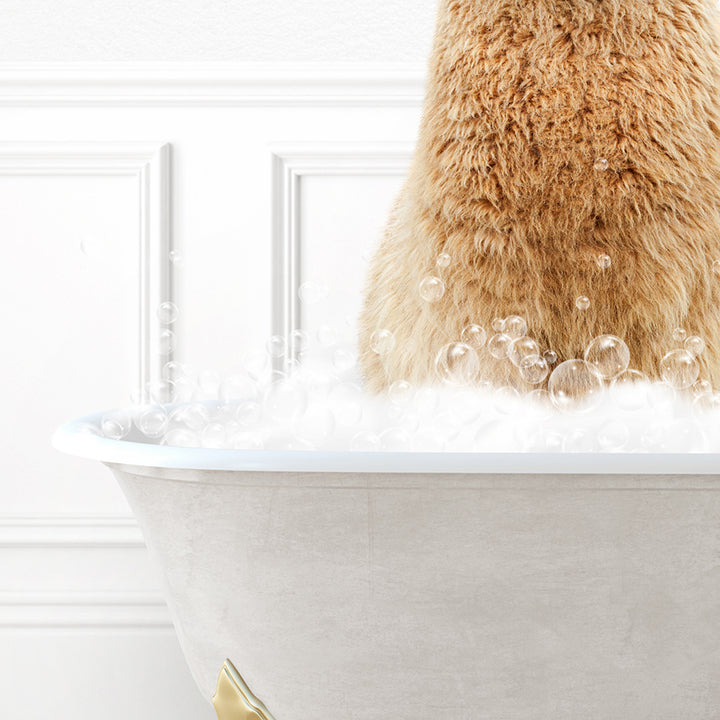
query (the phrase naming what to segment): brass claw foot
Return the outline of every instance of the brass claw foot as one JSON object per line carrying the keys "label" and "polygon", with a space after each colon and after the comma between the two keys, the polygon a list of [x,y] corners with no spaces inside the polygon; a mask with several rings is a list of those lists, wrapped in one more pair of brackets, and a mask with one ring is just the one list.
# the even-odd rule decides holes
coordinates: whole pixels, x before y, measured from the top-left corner
{"label": "brass claw foot", "polygon": [[219,720],[275,720],[263,703],[254,696],[230,660],[226,660],[220,672],[216,690],[213,696],[213,704]]}

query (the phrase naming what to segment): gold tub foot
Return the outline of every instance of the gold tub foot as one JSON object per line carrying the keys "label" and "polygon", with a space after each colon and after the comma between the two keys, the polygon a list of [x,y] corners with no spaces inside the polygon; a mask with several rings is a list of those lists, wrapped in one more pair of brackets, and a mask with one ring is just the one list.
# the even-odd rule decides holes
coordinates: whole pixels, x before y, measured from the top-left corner
{"label": "gold tub foot", "polygon": [[213,704],[219,720],[275,720],[263,703],[254,696],[230,660],[226,660],[219,674],[216,691],[213,697]]}

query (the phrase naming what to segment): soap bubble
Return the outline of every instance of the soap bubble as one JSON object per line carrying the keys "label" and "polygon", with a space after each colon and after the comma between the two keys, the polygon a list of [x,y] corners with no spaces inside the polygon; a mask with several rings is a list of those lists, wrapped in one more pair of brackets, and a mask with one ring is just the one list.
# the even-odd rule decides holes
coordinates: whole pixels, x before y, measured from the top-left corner
{"label": "soap bubble", "polygon": [[267,353],[273,358],[282,358],[286,353],[287,349],[287,345],[285,337],[280,335],[274,335],[267,340],[266,347]]}
{"label": "soap bubble", "polygon": [[507,335],[502,332],[491,337],[488,343],[488,350],[493,357],[497,359],[507,358],[512,339]]}
{"label": "soap bubble", "polygon": [[594,449],[594,435],[585,428],[574,428],[565,435],[562,442],[562,448],[564,452],[573,453],[591,453]]}
{"label": "soap bubble", "polygon": [[356,355],[351,351],[345,348],[337,348],[333,354],[333,366],[337,371],[342,373],[350,371],[351,369],[355,367],[357,360]]}
{"label": "soap bubble", "polygon": [[201,400],[217,400],[219,393],[221,380],[217,371],[213,370],[204,370],[199,374],[196,395],[196,399]]}
{"label": "soap bubble", "polygon": [[152,438],[160,438],[165,432],[168,425],[168,415],[164,407],[160,405],[151,405],[140,409],[137,413],[134,419],[136,427],[146,436]]}
{"label": "soap bubble", "polygon": [[590,299],[584,295],[577,297],[575,302],[576,306],[579,310],[587,310],[590,306]]}
{"label": "soap bubble", "polygon": [[337,334],[334,328],[328,325],[321,325],[317,331],[317,338],[321,347],[328,348],[334,345],[337,341]]}
{"label": "soap bubble", "polygon": [[169,325],[175,322],[178,317],[178,307],[173,303],[168,301],[160,304],[157,310],[157,316],[161,323]]}
{"label": "soap bubble", "polygon": [[320,303],[328,297],[329,292],[329,288],[324,284],[312,281],[308,281],[301,284],[298,289],[298,295],[300,300],[305,304],[311,305]]}
{"label": "soap bubble", "polygon": [[307,348],[309,338],[307,332],[301,329],[297,328],[291,332],[290,337],[289,348],[292,354],[298,355],[304,352]]}
{"label": "soap bubble", "polygon": [[687,337],[687,331],[680,327],[675,328],[672,334],[672,337],[674,341],[680,344],[684,343],[684,342]]}
{"label": "soap bubble", "polygon": [[164,364],[164,365],[161,371],[161,376],[164,380],[173,381],[182,378],[190,378],[194,374],[192,368],[186,364],[173,360]]}
{"label": "soap bubble", "polygon": [[175,389],[176,385],[173,381],[160,379],[146,383],[146,398],[148,398],[154,403],[161,404],[175,400]]}
{"label": "soap bubble", "polygon": [[364,429],[353,436],[350,447],[351,451],[360,452],[377,451],[381,449],[380,438],[375,434]]}
{"label": "soap bubble", "polygon": [[527,324],[524,318],[517,315],[508,316],[504,321],[503,332],[512,339],[520,338],[526,335],[527,331]]}
{"label": "soap bubble", "polygon": [[239,373],[228,376],[220,383],[219,390],[219,398],[224,403],[228,403],[257,398],[259,391],[256,382],[248,375]]}
{"label": "soap bubble", "polygon": [[504,386],[497,389],[495,393],[493,393],[493,408],[499,413],[505,415],[511,414],[516,408],[520,395],[518,391],[514,388],[509,386]]}
{"label": "soap bubble", "polygon": [[711,383],[706,380],[698,380],[692,387],[694,395],[697,396],[709,394],[713,394],[713,387]]}
{"label": "soap bubble", "polygon": [[395,336],[390,330],[384,329],[376,330],[371,336],[370,341],[370,348],[377,354],[381,356],[387,355],[394,349],[396,342]]}
{"label": "soap bubble", "polygon": [[233,449],[240,450],[260,450],[264,449],[264,443],[263,439],[258,433],[243,431],[240,431],[233,433],[229,440],[229,444]]}
{"label": "soap bubble", "polygon": [[591,370],[602,379],[609,380],[614,378],[629,368],[630,352],[626,343],[618,337],[610,335],[602,335],[593,339],[584,352],[584,358]]}
{"label": "soap bubble", "polygon": [[406,405],[412,401],[414,390],[412,384],[404,380],[399,380],[392,383],[388,391],[388,395],[390,402],[399,405]]}
{"label": "soap bubble", "polygon": [[609,162],[606,158],[602,157],[598,157],[595,161],[593,166],[595,170],[601,172],[606,171],[609,167]]}
{"label": "soap bubble", "polygon": [[598,433],[598,443],[603,451],[608,452],[618,452],[624,449],[628,443],[630,434],[627,425],[621,421],[611,420],[602,425]]}
{"label": "soap bubble", "polygon": [[437,258],[436,263],[439,268],[446,268],[450,265],[451,261],[451,256],[445,252],[441,252]]}
{"label": "soap bubble", "polygon": [[596,259],[597,264],[600,268],[604,270],[609,268],[612,264],[612,260],[610,256],[606,254],[599,254]]}
{"label": "soap bubble", "polygon": [[445,383],[453,385],[466,384],[473,382],[477,375],[480,367],[478,355],[472,347],[464,343],[448,343],[438,352],[435,362],[435,366],[438,377]]}
{"label": "soap bubble", "polygon": [[558,362],[558,357],[557,353],[551,350],[543,352],[543,358],[547,361],[548,365],[553,365]]}
{"label": "soap bubble", "polygon": [[693,402],[693,409],[700,412],[715,412],[720,410],[720,393],[716,392],[712,392],[708,393],[701,393],[696,395]]}
{"label": "soap bubble", "polygon": [[431,303],[436,302],[445,294],[445,286],[443,282],[439,277],[433,276],[429,276],[422,280],[419,287],[421,299]]}
{"label": "soap bubble", "polygon": [[503,333],[505,325],[505,319],[497,317],[492,320],[491,326],[493,330],[497,333]]}
{"label": "soap bubble", "polygon": [[552,401],[556,408],[563,411],[578,411],[589,410],[596,406],[600,399],[600,393],[603,383],[584,360],[572,359],[564,362],[557,366],[553,371],[548,382],[548,388]]}
{"label": "soap bubble", "polygon": [[335,418],[332,412],[325,407],[317,406],[312,406],[300,417],[296,417],[294,421],[293,428],[295,435],[300,439],[314,444],[318,446],[332,436],[335,431]]}
{"label": "soap bubble", "polygon": [[693,356],[696,357],[701,354],[702,354],[706,347],[706,343],[701,337],[697,336],[690,336],[685,340],[684,345],[685,350]]}
{"label": "soap bubble", "polygon": [[103,436],[114,440],[120,440],[127,436],[131,429],[132,423],[132,417],[131,413],[125,410],[116,410],[105,413],[102,417],[100,426]]}
{"label": "soap bubble", "polygon": [[175,347],[176,338],[174,332],[168,329],[163,329],[158,335],[157,353],[161,355],[168,355],[172,353]]}
{"label": "soap bubble", "polygon": [[307,389],[300,383],[289,378],[272,383],[265,391],[263,407],[268,416],[274,420],[280,421],[287,420],[293,420],[301,416],[306,412],[308,404]]}
{"label": "soap bubble", "polygon": [[712,266],[712,270],[716,275],[720,275],[720,260],[717,260],[713,262]]}
{"label": "soap bubble", "polygon": [[412,438],[409,432],[403,428],[399,427],[395,428],[389,428],[380,433],[379,439],[382,450],[393,452],[405,451],[409,449],[412,441]]}
{"label": "soap bubble", "polygon": [[521,376],[525,382],[535,385],[542,383],[550,372],[548,364],[545,358],[540,356],[535,355],[526,357],[521,360],[519,367]]}
{"label": "soap bubble", "polygon": [[169,253],[169,258],[171,263],[177,267],[181,267],[184,266],[184,256],[177,250],[171,250]]}
{"label": "soap bubble", "polygon": [[202,448],[223,448],[226,440],[226,430],[224,425],[219,422],[209,422],[203,429],[200,436]]}
{"label": "soap bubble", "polygon": [[357,426],[361,422],[363,415],[363,394],[361,388],[353,384],[338,384],[331,389],[328,399],[338,425],[349,427]]}
{"label": "soap bubble", "polygon": [[686,350],[677,349],[672,351],[665,355],[660,364],[660,370],[663,380],[671,387],[677,390],[688,388],[694,384],[698,378],[699,374],[699,365],[695,357]]}
{"label": "soap bubble", "polygon": [[649,378],[646,374],[634,369],[627,369],[614,378],[611,385],[613,389],[613,396],[615,401],[620,408],[627,411],[636,411],[646,406],[649,400],[648,393]]}
{"label": "soap bubble", "polygon": [[182,426],[192,431],[199,432],[207,423],[209,419],[209,411],[202,403],[191,403],[189,404],[180,406],[171,411],[170,416],[171,423]]}
{"label": "soap bubble", "polygon": [[509,344],[507,355],[510,360],[516,367],[520,367],[523,361],[527,359],[539,359],[540,353],[539,347],[536,341],[529,337],[526,336],[522,337],[518,337]]}
{"label": "soap bubble", "polygon": [[161,444],[168,446],[181,447],[200,447],[200,440],[198,434],[189,430],[182,428],[175,428],[168,431],[163,437]]}
{"label": "soap bubble", "polygon": [[238,403],[235,409],[234,415],[235,419],[239,425],[246,428],[258,425],[262,417],[262,407],[260,403],[255,400],[245,400]]}
{"label": "soap bubble", "polygon": [[426,416],[433,416],[437,410],[440,403],[440,396],[437,388],[430,386],[426,386],[418,389],[415,393],[414,398],[414,406],[421,415]]}
{"label": "soap bubble", "polygon": [[486,344],[487,338],[487,334],[484,328],[476,324],[470,324],[464,328],[461,334],[461,341],[477,350],[481,349]]}

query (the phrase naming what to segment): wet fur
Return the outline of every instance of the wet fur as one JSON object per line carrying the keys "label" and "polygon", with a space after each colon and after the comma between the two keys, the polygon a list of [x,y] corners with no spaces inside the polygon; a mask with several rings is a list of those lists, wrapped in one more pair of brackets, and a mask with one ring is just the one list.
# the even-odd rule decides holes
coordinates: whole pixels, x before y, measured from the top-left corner
{"label": "wet fur", "polygon": [[[631,350],[631,366],[657,378],[659,359],[675,345],[670,335],[676,326],[703,337],[709,345],[701,360],[701,375],[720,389],[720,277],[712,273],[712,261],[720,259],[720,70],[715,0],[442,0],[419,139],[410,172],[370,266],[360,323],[359,354],[366,387],[378,392],[398,378],[420,383],[434,380],[434,357],[443,344],[459,340],[462,328],[473,321],[490,331],[491,319],[516,314],[526,317],[530,335],[562,360],[580,356],[592,337],[605,333],[623,336]],[[497,363],[484,351],[480,377],[498,384],[522,384],[510,362]],[[448,291],[432,305],[419,298],[419,283],[430,274],[442,276]],[[370,349],[370,335],[380,327],[393,331],[397,341],[394,351],[382,358]],[[434,260],[443,250],[453,258],[450,267],[438,270]],[[602,252],[612,257],[612,266],[603,272],[595,261]],[[589,310],[578,310],[574,302],[581,294],[591,298]],[[592,168],[597,157],[606,157],[610,167],[603,173]]]}

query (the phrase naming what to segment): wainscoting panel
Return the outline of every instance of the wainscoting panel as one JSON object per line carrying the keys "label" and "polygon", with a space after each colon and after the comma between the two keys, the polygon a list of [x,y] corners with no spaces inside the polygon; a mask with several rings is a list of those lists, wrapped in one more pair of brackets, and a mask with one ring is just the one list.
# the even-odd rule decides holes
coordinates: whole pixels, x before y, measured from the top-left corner
{"label": "wainscoting panel", "polygon": [[[367,261],[378,240],[410,160],[421,112],[422,67],[321,67],[132,64],[67,66],[29,65],[0,67],[0,233],[4,255],[0,268],[0,291],[5,343],[0,359],[4,393],[0,423],[0,446],[4,460],[0,476],[0,718],[25,720],[53,717],[62,720],[208,720],[214,716],[207,699],[201,698],[182,659],[162,595],[162,585],[126,503],[108,470],[98,463],[62,456],[49,446],[51,431],[67,418],[129,403],[131,393],[148,392],[170,358],[223,375],[238,367],[247,353],[263,348],[268,336],[301,327],[313,335],[322,324],[337,325],[350,339]],[[328,302],[312,307],[298,303],[298,288],[308,280],[330,286]],[[163,326],[156,309],[166,299],[178,305],[178,320]]]}

